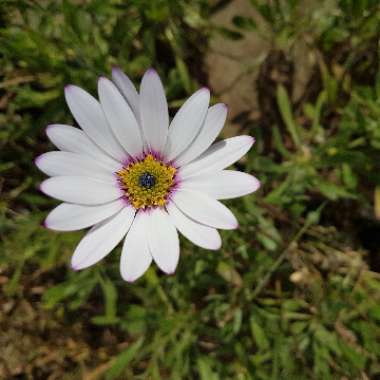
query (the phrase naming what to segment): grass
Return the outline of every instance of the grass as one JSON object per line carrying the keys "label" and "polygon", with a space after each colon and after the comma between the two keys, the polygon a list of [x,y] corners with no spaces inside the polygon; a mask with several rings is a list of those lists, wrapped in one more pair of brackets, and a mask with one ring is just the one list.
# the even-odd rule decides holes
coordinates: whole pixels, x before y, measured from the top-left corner
{"label": "grass", "polygon": [[[202,380],[235,379],[374,379],[380,376],[380,266],[379,255],[380,175],[380,86],[379,63],[380,10],[377,0],[342,0],[305,3],[297,0],[269,1],[251,0],[252,18],[230,5],[231,23],[217,24],[213,16],[231,2],[183,1],[58,1],[6,0],[0,3],[0,190],[0,330],[0,379],[198,379]],[[223,248],[215,253],[196,248],[183,239],[180,264],[174,276],[163,276],[154,266],[133,286],[120,280],[118,267],[119,249],[94,268],[72,273],[68,264],[74,248],[83,233],[53,233],[39,225],[56,202],[36,191],[43,177],[33,165],[33,158],[52,148],[43,129],[52,122],[73,123],[63,99],[63,85],[73,82],[94,93],[98,75],[109,74],[112,66],[119,65],[137,82],[148,67],[155,66],[164,80],[172,114],[191,92],[209,82],[205,61],[209,41],[220,35],[234,43],[253,34],[266,39],[269,45],[260,63],[255,84],[261,113],[254,119],[236,118],[241,130],[256,137],[257,143],[237,168],[258,175],[263,185],[259,193],[227,202],[239,219],[240,230],[222,232]],[[296,48],[301,45],[314,60],[300,99],[292,97],[298,68]]]}

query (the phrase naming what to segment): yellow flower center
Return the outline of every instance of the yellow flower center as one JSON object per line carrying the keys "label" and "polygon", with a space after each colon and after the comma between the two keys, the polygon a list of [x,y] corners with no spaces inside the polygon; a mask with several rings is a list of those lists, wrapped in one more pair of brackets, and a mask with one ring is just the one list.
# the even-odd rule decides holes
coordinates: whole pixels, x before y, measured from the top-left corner
{"label": "yellow flower center", "polygon": [[153,155],[149,154],[142,160],[137,162],[133,162],[124,167],[116,173],[118,175],[120,184],[127,196],[130,203],[137,209],[158,206],[165,206],[169,193],[175,182],[174,180],[176,172],[175,168],[158,160]]}

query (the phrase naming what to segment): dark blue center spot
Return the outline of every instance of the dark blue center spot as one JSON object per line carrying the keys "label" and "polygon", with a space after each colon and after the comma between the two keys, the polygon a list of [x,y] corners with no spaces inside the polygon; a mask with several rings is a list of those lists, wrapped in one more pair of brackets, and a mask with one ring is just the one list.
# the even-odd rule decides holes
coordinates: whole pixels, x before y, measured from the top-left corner
{"label": "dark blue center spot", "polygon": [[144,188],[149,189],[151,189],[156,183],[156,177],[148,172],[144,172],[139,178],[139,185]]}

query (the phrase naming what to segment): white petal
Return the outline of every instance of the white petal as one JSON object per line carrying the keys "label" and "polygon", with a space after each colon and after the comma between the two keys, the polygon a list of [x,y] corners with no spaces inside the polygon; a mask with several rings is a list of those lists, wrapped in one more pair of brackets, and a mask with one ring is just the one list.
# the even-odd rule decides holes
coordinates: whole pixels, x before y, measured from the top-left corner
{"label": "white petal", "polygon": [[168,106],[163,86],[159,77],[155,70],[149,69],[145,74],[142,80],[140,90],[140,116],[142,125],[143,133],[147,143],[148,149],[161,153],[166,143],[169,123]]}
{"label": "white petal", "polygon": [[72,257],[71,262],[72,268],[76,270],[83,269],[95,264],[102,259],[115,248],[128,231],[132,223],[135,213],[135,209],[131,207],[124,207],[119,213],[94,226],[83,238],[78,245]]}
{"label": "white petal", "polygon": [[177,230],[168,215],[166,211],[160,208],[156,208],[148,211],[149,215],[148,244],[154,260],[161,270],[168,274],[174,273],[179,259],[179,242]]}
{"label": "white petal", "polygon": [[208,173],[205,175],[191,177],[185,180],[181,184],[181,188],[197,190],[205,193],[216,199],[228,199],[235,198],[255,192],[260,187],[260,182],[253,176],[243,172],[229,170],[225,170],[214,173]]}
{"label": "white petal", "polygon": [[138,121],[140,117],[139,106],[139,96],[137,91],[133,83],[123,71],[119,68],[113,68],[112,73],[112,79],[115,83],[118,88],[127,101],[133,112]]}
{"label": "white petal", "polygon": [[126,153],[117,141],[113,135],[105,117],[102,109],[98,101],[92,96],[81,88],[73,85],[70,85],[65,87],[65,97],[72,114],[77,122],[87,135],[100,147],[117,160],[121,162],[125,161],[127,157]]}
{"label": "white petal", "polygon": [[149,215],[144,212],[138,212],[136,215],[132,225],[125,239],[122,251],[120,265],[120,270],[122,278],[127,281],[130,282],[134,281],[144,274],[149,267],[152,261],[152,257],[149,249],[147,235],[147,231],[149,219]]}
{"label": "white petal", "polygon": [[143,151],[143,143],[140,132],[140,129],[135,117],[130,107],[117,88],[108,78],[101,77],[98,82],[98,91],[101,104],[106,117],[112,130],[120,143],[128,153],[132,156],[140,155]]}
{"label": "white petal", "polygon": [[191,190],[184,190],[182,189],[173,194],[172,200],[180,210],[192,219],[198,222],[215,228],[226,229],[234,229],[238,227],[238,223],[235,217],[229,209],[221,203],[207,195],[197,191]]}
{"label": "white petal", "polygon": [[124,199],[120,199],[103,205],[87,206],[75,204],[63,203],[52,210],[48,215],[44,223],[45,227],[53,230],[64,231],[74,231],[89,227],[100,222],[116,213],[126,206],[126,203]]}
{"label": "white petal", "polygon": [[71,126],[59,124],[52,124],[47,127],[46,132],[47,135],[53,144],[62,151],[85,154],[94,158],[104,166],[105,165],[112,172],[118,171],[121,167],[120,163],[112,158],[102,150],[81,130]]}
{"label": "white petal", "polygon": [[117,185],[116,180],[112,183],[106,183],[98,180],[85,177],[75,176],[58,176],[47,179],[40,184],[40,190],[51,197],[64,201],[64,202],[75,203],[86,205],[95,205],[110,202],[123,196],[123,192]]}
{"label": "white petal", "polygon": [[36,165],[41,171],[50,176],[61,176],[65,175],[72,176],[84,176],[110,182],[114,181],[114,174],[98,164],[94,159],[88,156],[80,154],[68,152],[54,151],[43,154],[36,158],[35,163]]}
{"label": "white petal", "polygon": [[190,162],[196,158],[206,150],[214,141],[222,130],[226,120],[227,114],[227,107],[223,104],[220,103],[210,107],[207,113],[205,121],[199,133],[195,139],[191,144],[175,161],[176,165],[180,167],[185,165]]}
{"label": "white petal", "polygon": [[188,239],[196,245],[206,249],[216,250],[221,247],[221,239],[219,234],[217,230],[208,226],[200,224],[194,221],[181,212],[173,202],[170,202],[166,207],[170,217],[172,218],[174,224],[179,231]]}
{"label": "white petal", "polygon": [[197,159],[180,169],[180,177],[184,179],[188,177],[205,173],[221,170],[229,166],[241,158],[250,149],[254,142],[253,138],[249,136],[236,136],[219,142],[213,145]]}
{"label": "white petal", "polygon": [[189,146],[197,135],[205,119],[210,99],[210,91],[206,88],[202,88],[193,94],[182,106],[178,111],[172,121],[169,128],[168,137],[165,154],[165,158],[168,160],[173,160]]}

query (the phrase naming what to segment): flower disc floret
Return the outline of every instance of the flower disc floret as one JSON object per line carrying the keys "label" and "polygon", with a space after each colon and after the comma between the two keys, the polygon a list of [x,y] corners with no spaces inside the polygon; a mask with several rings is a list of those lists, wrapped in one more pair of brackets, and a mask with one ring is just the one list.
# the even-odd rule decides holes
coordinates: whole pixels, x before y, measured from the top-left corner
{"label": "flower disc floret", "polygon": [[126,196],[131,204],[137,209],[143,209],[156,206],[164,206],[168,199],[169,194],[175,183],[176,169],[155,158],[152,154],[148,154],[144,159],[136,162],[132,162],[117,172],[121,188],[125,191]]}

